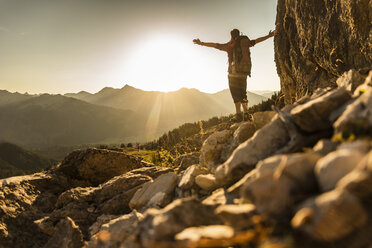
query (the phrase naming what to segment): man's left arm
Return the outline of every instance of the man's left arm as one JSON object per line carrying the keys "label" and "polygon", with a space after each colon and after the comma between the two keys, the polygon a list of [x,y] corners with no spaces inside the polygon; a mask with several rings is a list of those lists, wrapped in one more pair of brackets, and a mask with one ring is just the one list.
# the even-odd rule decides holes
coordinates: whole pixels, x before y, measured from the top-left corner
{"label": "man's left arm", "polygon": [[272,31],[270,30],[268,35],[261,37],[258,38],[254,40],[251,41],[255,41],[251,43],[254,43],[250,46],[252,46],[256,44],[264,41],[276,35],[277,34],[277,30]]}

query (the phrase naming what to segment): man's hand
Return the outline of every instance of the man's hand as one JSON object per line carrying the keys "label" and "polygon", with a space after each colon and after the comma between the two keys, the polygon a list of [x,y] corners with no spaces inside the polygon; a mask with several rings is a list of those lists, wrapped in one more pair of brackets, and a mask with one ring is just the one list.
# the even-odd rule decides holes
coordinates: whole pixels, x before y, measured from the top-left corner
{"label": "man's hand", "polygon": [[277,34],[277,30],[271,31],[270,29],[268,36],[271,37],[275,36]]}
{"label": "man's hand", "polygon": [[195,39],[193,40],[194,44],[201,45],[202,41],[201,43],[200,39]]}

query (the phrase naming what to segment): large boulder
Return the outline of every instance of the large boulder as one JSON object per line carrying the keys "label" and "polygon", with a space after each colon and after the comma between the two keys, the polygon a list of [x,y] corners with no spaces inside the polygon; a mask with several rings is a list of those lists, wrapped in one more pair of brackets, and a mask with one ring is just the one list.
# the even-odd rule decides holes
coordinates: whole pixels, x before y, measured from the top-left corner
{"label": "large boulder", "polygon": [[281,83],[281,89],[284,94],[286,103],[291,103],[303,96],[314,91],[318,88],[323,88],[328,86],[335,87],[337,78],[350,69],[359,69],[372,66],[372,37],[370,32],[372,24],[372,18],[370,14],[371,4],[369,0],[351,1],[334,1],[318,0],[314,1],[300,0],[278,0],[276,26],[278,33],[274,38],[275,48],[275,60]]}
{"label": "large boulder", "polygon": [[304,232],[312,238],[321,241],[328,241],[328,242],[337,240],[349,234],[357,228],[362,228],[367,221],[368,215],[358,198],[349,192],[343,191],[335,190],[320,195],[314,198],[310,198],[300,205],[297,212],[292,220],[292,226]]}
{"label": "large boulder", "polygon": [[280,164],[278,164],[275,170],[270,170],[246,182],[241,189],[241,194],[243,198],[248,200],[255,204],[257,209],[260,213],[273,215],[282,213],[285,210],[289,210],[298,201],[306,195],[316,192],[317,186],[313,171],[316,163],[321,156],[316,153],[311,152],[307,153],[302,153],[286,155],[282,155]]}
{"label": "large boulder", "polygon": [[115,176],[117,176],[138,168],[145,166],[145,164],[141,163],[141,158],[116,151],[102,149],[90,148],[92,149],[74,151],[67,156],[59,166],[56,172],[61,172],[71,178],[80,181],[84,185],[91,185],[95,186],[108,180]]}

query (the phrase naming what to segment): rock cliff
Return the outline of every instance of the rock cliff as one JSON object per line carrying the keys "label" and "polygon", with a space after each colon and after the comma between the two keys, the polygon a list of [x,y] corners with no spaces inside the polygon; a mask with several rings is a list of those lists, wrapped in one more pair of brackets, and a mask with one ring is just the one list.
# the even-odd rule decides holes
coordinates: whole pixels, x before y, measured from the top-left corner
{"label": "rock cliff", "polygon": [[285,96],[286,103],[291,103],[308,93],[311,94],[319,87],[323,88],[328,86],[335,87],[337,78],[346,71],[353,69],[358,70],[371,67],[372,61],[372,2],[368,0],[342,0],[338,1],[320,0],[311,1],[301,0],[278,0],[276,24],[278,34],[275,38],[275,60],[281,83],[281,89]]}

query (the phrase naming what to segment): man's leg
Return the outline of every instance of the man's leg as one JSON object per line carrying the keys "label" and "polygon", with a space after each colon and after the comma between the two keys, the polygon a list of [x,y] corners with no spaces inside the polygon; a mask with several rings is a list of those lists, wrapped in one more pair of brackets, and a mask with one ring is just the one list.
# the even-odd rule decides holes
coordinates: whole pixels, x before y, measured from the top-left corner
{"label": "man's leg", "polygon": [[[236,102],[235,104],[236,112],[237,114],[241,113],[241,107],[242,103],[240,102]],[[243,108],[244,110],[244,106],[243,104]]]}

